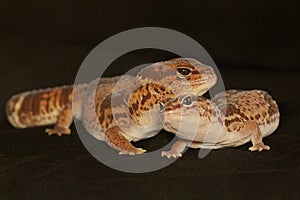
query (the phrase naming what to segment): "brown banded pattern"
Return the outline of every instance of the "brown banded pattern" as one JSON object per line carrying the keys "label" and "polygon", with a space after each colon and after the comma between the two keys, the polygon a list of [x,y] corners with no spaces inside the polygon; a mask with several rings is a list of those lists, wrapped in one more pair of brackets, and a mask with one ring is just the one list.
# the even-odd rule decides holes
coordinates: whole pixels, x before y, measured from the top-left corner
{"label": "brown banded pattern", "polygon": [[73,86],[64,86],[58,87],[31,91],[18,94],[11,97],[6,106],[6,113],[9,121],[14,127],[19,128],[24,128],[52,124],[56,122],[58,114],[64,107],[67,103],[72,102],[72,94]]}

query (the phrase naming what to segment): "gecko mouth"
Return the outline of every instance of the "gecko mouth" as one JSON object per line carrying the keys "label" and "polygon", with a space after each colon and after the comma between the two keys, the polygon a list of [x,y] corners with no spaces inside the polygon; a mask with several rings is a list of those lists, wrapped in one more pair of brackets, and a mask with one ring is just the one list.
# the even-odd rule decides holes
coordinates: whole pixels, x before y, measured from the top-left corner
{"label": "gecko mouth", "polygon": [[214,77],[206,77],[208,78],[204,78],[200,80],[191,81],[187,81],[182,83],[184,85],[200,85],[198,84],[205,85],[203,84],[210,85],[214,85],[216,82],[216,78]]}
{"label": "gecko mouth", "polygon": [[179,110],[180,111],[175,110],[177,111],[170,109],[169,111],[167,108],[164,114],[165,121],[166,120],[168,120],[170,118],[170,121],[172,121],[171,119],[174,119],[175,117],[177,118],[181,118],[181,119],[185,118],[189,116],[189,112],[183,112]]}
{"label": "gecko mouth", "polygon": [[206,78],[201,80],[190,82],[185,82],[181,85],[185,87],[184,91],[181,91],[183,95],[184,94],[190,94],[201,95],[206,92],[212,87],[216,84],[216,79],[214,78]]}

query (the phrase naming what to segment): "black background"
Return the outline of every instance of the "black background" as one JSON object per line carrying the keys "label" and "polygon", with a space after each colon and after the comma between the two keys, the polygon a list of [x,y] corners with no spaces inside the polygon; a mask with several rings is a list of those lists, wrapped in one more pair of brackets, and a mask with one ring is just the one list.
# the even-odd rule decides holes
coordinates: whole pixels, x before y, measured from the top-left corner
{"label": "black background", "polygon": [[[231,198],[299,198],[299,141],[299,81],[300,75],[299,5],[292,1],[273,1],[269,0],[255,1],[246,0],[242,1],[118,1],[52,1],[48,0],[38,1],[18,1],[0,0],[0,89],[1,93],[0,138],[0,197],[10,198],[116,198],[181,198],[188,197],[198,199],[204,197],[233,199]],[[197,159],[198,150],[188,150],[185,155],[170,166],[161,170],[145,174],[129,174],[116,171],[101,164],[86,151],[77,135],[75,127],[71,126],[74,134],[68,137],[48,137],[44,132],[44,127],[22,130],[13,129],[8,123],[4,113],[5,103],[12,94],[32,89],[73,83],[78,69],[83,60],[94,47],[107,38],[122,31],[145,26],[165,27],[176,30],[188,35],[200,43],[208,52],[214,60],[222,75],[226,88],[252,89],[254,88],[267,90],[278,102],[281,113],[281,123],[279,129],[264,141],[271,146],[271,152],[253,153],[246,151],[250,144],[237,148],[212,151],[205,159]],[[121,74],[137,64],[165,60],[175,56],[170,53],[156,50],[141,50],[124,55],[110,66],[105,75],[109,76]],[[138,143],[148,149],[173,136],[163,131],[158,137]]]}

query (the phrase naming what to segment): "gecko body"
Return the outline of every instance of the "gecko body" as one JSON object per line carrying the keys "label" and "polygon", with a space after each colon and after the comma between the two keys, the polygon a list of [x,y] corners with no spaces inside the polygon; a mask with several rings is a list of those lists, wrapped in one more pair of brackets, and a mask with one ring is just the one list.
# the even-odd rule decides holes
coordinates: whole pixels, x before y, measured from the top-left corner
{"label": "gecko body", "polygon": [[27,92],[15,95],[8,101],[6,111],[8,119],[13,126],[19,128],[24,128],[44,125],[55,124],[54,128],[45,130],[49,135],[54,134],[60,135],[65,134],[70,134],[70,126],[74,117],[81,120],[86,130],[97,139],[105,141],[107,144],[119,151],[120,154],[129,154],[131,155],[144,153],[145,150],[133,146],[129,141],[136,141],[154,136],[162,127],[162,116],[161,114],[162,106],[166,101],[179,95],[190,94],[201,95],[216,83],[216,76],[212,67],[203,64],[194,59],[186,58],[177,58],[168,61],[155,63],[147,67],[139,72],[135,78],[129,76],[97,79],[88,84],[72,86],[66,86]]}
{"label": "gecko body", "polygon": [[175,134],[180,140],[175,143],[170,151],[163,151],[161,156],[174,157],[181,157],[186,146],[193,148],[204,148],[217,149],[227,147],[234,147],[239,146],[251,141],[253,146],[248,149],[252,151],[270,150],[270,147],[264,144],[262,139],[273,133],[277,128],[279,124],[279,112],[277,104],[267,92],[260,90],[252,90],[248,91],[236,90],[230,90],[215,95],[212,100],[207,99],[203,97],[191,95],[183,95],[168,102],[165,106],[165,120],[164,129]]}

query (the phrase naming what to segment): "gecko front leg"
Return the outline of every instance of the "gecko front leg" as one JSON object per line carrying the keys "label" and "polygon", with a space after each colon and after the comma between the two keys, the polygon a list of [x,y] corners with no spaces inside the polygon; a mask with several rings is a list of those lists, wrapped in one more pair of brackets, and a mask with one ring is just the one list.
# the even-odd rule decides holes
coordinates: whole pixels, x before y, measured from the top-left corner
{"label": "gecko front leg", "polygon": [[260,129],[256,121],[250,120],[251,121],[246,121],[244,125],[243,130],[241,130],[241,132],[251,134],[251,141],[253,146],[248,149],[251,151],[258,151],[260,152],[264,150],[270,150],[270,148],[269,146],[264,144],[262,140],[262,134]]}
{"label": "gecko front leg", "polygon": [[122,134],[122,130],[119,127],[115,126],[110,128],[105,131],[106,141],[107,144],[115,149],[120,151],[119,154],[122,155],[128,154],[130,155],[141,154],[142,154],[147,151],[145,149],[139,148],[134,147]]}
{"label": "gecko front leg", "polygon": [[182,157],[182,153],[185,149],[187,145],[185,141],[181,140],[178,140],[174,145],[173,143],[171,150],[169,151],[162,151],[161,154],[162,157],[166,156],[168,158],[174,157],[172,158]]}
{"label": "gecko front leg", "polygon": [[62,136],[62,134],[66,134],[67,135],[71,134],[71,130],[69,128],[73,121],[72,107],[70,102],[65,107],[59,114],[57,118],[57,121],[54,127],[55,128],[50,129],[46,129],[45,132],[48,133],[49,136],[55,134],[59,136]]}

